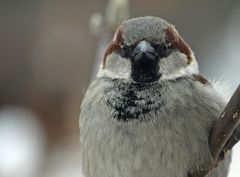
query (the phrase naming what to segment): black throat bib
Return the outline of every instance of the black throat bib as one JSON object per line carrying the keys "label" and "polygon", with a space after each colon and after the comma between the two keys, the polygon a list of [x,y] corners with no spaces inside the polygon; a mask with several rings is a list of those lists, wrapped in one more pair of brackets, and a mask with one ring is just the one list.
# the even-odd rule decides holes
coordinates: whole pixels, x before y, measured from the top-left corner
{"label": "black throat bib", "polygon": [[135,119],[144,119],[144,115],[152,111],[158,111],[164,105],[165,101],[162,97],[162,92],[163,94],[165,89],[164,85],[158,82],[148,83],[139,83],[127,82],[122,80],[116,79],[112,79],[111,82],[112,84],[104,91],[106,104],[112,110],[111,113],[115,119],[123,121],[127,121]]}

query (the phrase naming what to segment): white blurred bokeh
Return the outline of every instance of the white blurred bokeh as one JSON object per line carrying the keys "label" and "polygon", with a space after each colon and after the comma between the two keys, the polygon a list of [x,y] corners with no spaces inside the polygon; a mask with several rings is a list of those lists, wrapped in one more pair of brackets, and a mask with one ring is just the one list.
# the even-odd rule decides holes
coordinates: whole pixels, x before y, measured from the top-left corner
{"label": "white blurred bokeh", "polygon": [[0,109],[0,177],[31,177],[36,176],[40,173],[43,161],[45,155],[45,136],[43,130],[38,121],[35,115],[30,111],[24,108],[20,107],[8,107]]}

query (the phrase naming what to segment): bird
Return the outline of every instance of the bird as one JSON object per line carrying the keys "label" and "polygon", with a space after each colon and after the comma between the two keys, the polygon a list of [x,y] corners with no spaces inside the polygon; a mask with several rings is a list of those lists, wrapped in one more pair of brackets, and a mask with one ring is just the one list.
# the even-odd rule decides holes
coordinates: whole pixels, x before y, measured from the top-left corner
{"label": "bird", "polygon": [[[79,120],[80,132],[80,143],[81,167],[85,177],[186,177],[199,171],[205,167],[207,161],[211,160],[211,154],[208,141],[211,128],[220,115],[226,104],[226,100],[218,87],[213,83],[200,74],[198,64],[193,52],[187,43],[181,36],[173,25],[160,17],[145,16],[130,19],[123,21],[116,31],[112,39],[106,48],[96,79],[91,83],[84,96],[81,106],[81,111]],[[210,173],[208,177],[227,177],[230,161],[230,157],[224,160]]]}

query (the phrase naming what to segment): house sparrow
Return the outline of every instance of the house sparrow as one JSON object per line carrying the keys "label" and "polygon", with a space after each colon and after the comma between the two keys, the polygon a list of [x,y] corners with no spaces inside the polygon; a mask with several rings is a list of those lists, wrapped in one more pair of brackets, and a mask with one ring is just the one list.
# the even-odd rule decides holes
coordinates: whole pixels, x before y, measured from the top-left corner
{"label": "house sparrow", "polygon": [[[106,51],[96,79],[89,87],[82,102],[80,118],[80,139],[82,167],[85,177],[185,177],[200,170],[211,157],[208,141],[211,128],[225,106],[226,102],[221,93],[212,84],[199,74],[198,65],[193,52],[176,30],[174,26],[161,18],[148,16],[131,19],[123,22],[117,30]],[[229,165],[229,159],[225,159],[208,177],[226,177]]]}

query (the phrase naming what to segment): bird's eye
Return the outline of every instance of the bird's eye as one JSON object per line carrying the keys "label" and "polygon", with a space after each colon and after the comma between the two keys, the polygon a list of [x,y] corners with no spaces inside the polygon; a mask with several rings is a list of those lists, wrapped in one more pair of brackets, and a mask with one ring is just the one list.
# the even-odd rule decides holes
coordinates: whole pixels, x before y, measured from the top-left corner
{"label": "bird's eye", "polygon": [[167,51],[169,46],[167,45],[163,45],[162,48],[164,51]]}
{"label": "bird's eye", "polygon": [[127,44],[122,44],[120,48],[120,52],[119,52],[121,57],[125,58],[129,58],[131,54],[131,50],[130,46],[126,45]]}
{"label": "bird's eye", "polygon": [[169,45],[165,44],[161,44],[163,45],[159,45],[158,48],[159,56],[162,57],[166,57],[171,53],[171,49]]}

